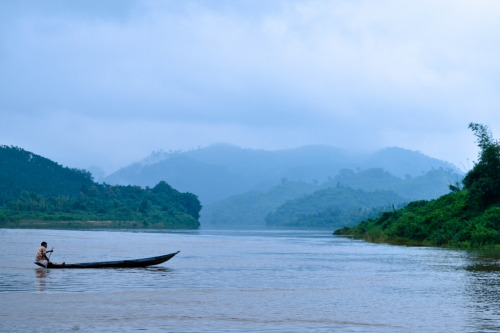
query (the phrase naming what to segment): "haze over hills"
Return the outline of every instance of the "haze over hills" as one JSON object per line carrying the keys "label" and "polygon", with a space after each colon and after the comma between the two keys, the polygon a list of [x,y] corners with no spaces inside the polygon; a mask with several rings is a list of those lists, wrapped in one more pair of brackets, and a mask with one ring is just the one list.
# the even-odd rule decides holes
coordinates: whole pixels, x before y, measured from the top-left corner
{"label": "haze over hills", "polygon": [[[431,200],[449,192],[449,186],[461,180],[462,176],[449,169],[431,169],[426,173],[416,177],[399,178],[379,168],[365,170],[355,171],[348,169],[342,169],[337,176],[322,183],[293,182],[284,180],[279,184],[266,191],[252,191],[232,196],[204,207],[201,220],[203,225],[219,227],[247,226],[256,228],[268,226],[327,227],[331,229],[357,223],[364,219],[374,217],[381,211],[392,210],[392,205],[398,206],[413,200]],[[357,200],[362,197],[366,198],[363,203]],[[353,202],[358,206],[353,208]]]}
{"label": "haze over hills", "polygon": [[[22,191],[29,191],[43,196],[54,196],[67,195],[86,198],[89,194],[81,189],[82,185],[102,192],[102,202],[96,203],[94,208],[102,214],[111,212],[122,219],[126,219],[125,212],[135,216],[140,207],[141,202],[125,203],[118,213],[114,207],[105,208],[109,190],[114,185],[119,192],[142,191],[138,186],[146,187],[144,195],[153,195],[160,190],[159,184],[169,184],[183,192],[194,193],[204,207],[200,217],[197,212],[192,214],[207,226],[257,227],[276,226],[318,227],[332,228],[338,223],[351,224],[363,218],[374,216],[381,210],[413,200],[431,199],[448,192],[448,186],[461,180],[461,174],[453,165],[418,153],[399,148],[389,148],[370,154],[351,153],[331,146],[309,146],[279,151],[254,150],[219,144],[186,152],[155,152],[143,160],[120,170],[106,178],[106,182],[102,185],[94,182],[89,172],[65,168],[49,160],[18,148],[4,147],[3,151],[7,154],[3,160],[3,194],[10,196],[5,202],[15,200],[20,197]],[[82,205],[71,198],[66,204],[81,210]],[[162,186],[162,191],[178,193],[169,186]],[[21,157],[14,162],[14,152]],[[75,182],[68,182],[69,177],[75,178]],[[141,205],[148,205],[145,198]],[[132,211],[125,206],[132,204]],[[58,181],[60,176],[65,177],[63,181]],[[43,197],[36,202],[45,202]],[[42,171],[46,176],[39,177]]]}
{"label": "haze over hills", "polygon": [[[164,180],[183,191],[194,193],[198,196],[203,206],[200,220],[203,226],[224,227],[308,226],[332,227],[337,223],[351,224],[363,218],[376,216],[378,211],[413,200],[431,199],[447,193],[449,185],[461,179],[461,172],[452,164],[429,157],[417,152],[395,147],[383,149],[373,153],[355,153],[330,146],[321,145],[274,151],[247,149],[225,144],[219,144],[184,152],[155,152],[143,160],[122,169],[105,178],[105,182],[113,184],[135,184],[143,186],[151,186],[160,180]],[[365,199],[365,204],[351,207],[352,192]],[[284,209],[289,211],[292,206],[304,207],[294,214],[283,214]],[[330,193],[330,201],[321,199],[324,193]],[[267,221],[269,216],[275,217]]]}
{"label": "haze over hills", "polygon": [[319,228],[336,229],[346,225],[352,225],[368,218],[376,217],[379,212],[384,211],[391,210],[391,207],[398,206],[405,203],[405,199],[391,191],[384,191],[380,190],[372,191],[368,191],[339,186],[337,187],[330,187],[319,190],[294,200],[289,200],[272,212],[269,212],[265,219],[267,226],[273,226]]}
{"label": "haze over hills", "polygon": [[228,196],[254,189],[267,189],[279,182],[283,177],[292,180],[311,181],[325,179],[341,168],[348,167],[357,160],[355,156],[339,149],[327,146],[311,146],[279,151],[273,151],[245,149],[225,144],[219,144],[186,152],[155,152],[142,161],[123,168],[103,179],[104,182],[111,184],[135,184],[143,186],[152,186],[159,179],[165,179],[178,188],[188,188],[205,203],[215,202]]}
{"label": "haze over hills", "polygon": [[450,169],[454,171],[458,171],[457,167],[450,163],[428,157],[418,152],[395,147],[382,149],[370,155],[360,164],[361,169],[379,168],[383,169],[392,174],[399,177],[413,176],[411,177],[419,176],[431,169],[437,169],[441,168],[446,169]]}
{"label": "haze over hills", "polygon": [[319,183],[335,177],[341,169],[357,169],[382,168],[399,177],[407,176],[416,177],[432,169],[450,169],[460,174],[458,169],[450,163],[429,157],[417,152],[395,147],[386,149],[370,154],[354,153],[331,146],[313,145],[292,149],[273,151],[245,149],[225,144],[219,144],[184,152],[155,152],[145,159],[117,171],[102,180],[108,184],[152,186],[162,179],[179,190],[195,193],[205,206],[233,195],[252,190],[267,190],[284,180]]}

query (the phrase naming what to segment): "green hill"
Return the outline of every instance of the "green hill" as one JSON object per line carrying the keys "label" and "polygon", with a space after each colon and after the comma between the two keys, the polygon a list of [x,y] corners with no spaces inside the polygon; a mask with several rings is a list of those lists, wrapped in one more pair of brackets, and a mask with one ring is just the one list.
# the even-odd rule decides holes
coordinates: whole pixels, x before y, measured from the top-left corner
{"label": "green hill", "polygon": [[280,206],[275,212],[269,213],[266,217],[266,224],[269,226],[292,227],[310,227],[333,228],[347,224],[355,224],[366,218],[374,216],[383,209],[404,203],[405,199],[390,191],[367,191],[343,187],[323,189],[294,200],[291,200]]}
{"label": "green hill", "polygon": [[152,188],[142,188],[138,186],[112,186],[93,182],[91,174],[85,171],[66,168],[48,159],[16,147],[0,146],[0,227],[74,227],[171,228],[198,228],[201,205],[196,196],[190,193],[180,193],[162,180]]}
{"label": "green hill", "polygon": [[0,206],[19,197],[23,191],[32,192],[42,195],[53,196],[74,196],[78,195],[82,186],[92,186],[93,182],[91,174],[83,170],[71,169],[60,165],[48,159],[16,147],[0,146]]}
{"label": "green hill", "polygon": [[479,159],[471,171],[467,173],[463,181],[463,186],[458,183],[450,186],[451,193],[434,200],[412,202],[402,209],[384,213],[376,218],[366,220],[353,227],[345,227],[334,232],[337,235],[351,235],[358,238],[363,238],[370,241],[420,245],[443,246],[465,248],[500,248],[500,142],[494,139],[488,129],[483,125],[471,123],[469,127],[474,131],[480,150]]}

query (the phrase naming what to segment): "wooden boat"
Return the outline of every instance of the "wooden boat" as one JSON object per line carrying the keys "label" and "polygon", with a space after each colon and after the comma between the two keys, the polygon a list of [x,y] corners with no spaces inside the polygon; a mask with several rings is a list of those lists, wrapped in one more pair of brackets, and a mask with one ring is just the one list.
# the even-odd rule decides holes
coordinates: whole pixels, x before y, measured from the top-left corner
{"label": "wooden boat", "polygon": [[[173,257],[181,251],[177,251],[177,252],[165,255],[153,257],[139,259],[114,261],[98,262],[81,263],[69,264],[57,264],[49,262],[47,269],[48,268],[124,268],[143,267],[160,264],[167,261]],[[46,268],[42,264],[35,262],[37,265]]]}

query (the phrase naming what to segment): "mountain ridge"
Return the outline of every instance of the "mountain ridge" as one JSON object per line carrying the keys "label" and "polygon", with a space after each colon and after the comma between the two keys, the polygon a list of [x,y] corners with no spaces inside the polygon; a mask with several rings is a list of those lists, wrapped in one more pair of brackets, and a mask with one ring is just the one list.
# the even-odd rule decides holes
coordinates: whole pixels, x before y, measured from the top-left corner
{"label": "mountain ridge", "polygon": [[[337,147],[325,145],[312,145],[289,149],[271,151],[259,149],[242,148],[227,144],[217,144],[206,147],[182,152],[154,152],[156,161],[152,162],[151,155],[142,160],[120,169],[103,179],[108,184],[151,186],[162,179],[182,191],[196,193],[204,204],[212,203],[231,196],[254,190],[266,190],[286,179],[291,181],[314,182],[322,182],[334,177],[343,169],[359,169],[382,168],[399,177],[416,177],[433,168],[453,169],[457,174],[462,172],[451,163],[432,158],[419,152],[397,147],[386,148],[370,154],[347,151]],[[202,179],[199,174],[205,174],[208,178]]]}

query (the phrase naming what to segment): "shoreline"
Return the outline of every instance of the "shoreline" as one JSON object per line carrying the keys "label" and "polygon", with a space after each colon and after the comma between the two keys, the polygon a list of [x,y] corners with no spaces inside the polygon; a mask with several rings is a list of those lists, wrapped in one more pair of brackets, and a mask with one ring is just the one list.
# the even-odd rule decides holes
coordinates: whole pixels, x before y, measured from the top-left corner
{"label": "shoreline", "polygon": [[491,244],[483,246],[478,246],[474,247],[468,246],[455,246],[449,243],[441,245],[432,244],[432,243],[423,241],[419,241],[411,239],[399,238],[386,238],[388,237],[378,238],[368,237],[365,235],[360,236],[349,234],[351,235],[337,234],[333,233],[333,236],[340,237],[344,237],[349,238],[353,240],[357,240],[375,244],[386,244],[395,246],[418,247],[425,247],[445,249],[453,250],[474,251],[487,252],[500,255],[500,245],[496,244]]}
{"label": "shoreline", "polygon": [[97,220],[77,221],[73,220],[57,221],[33,220],[22,220],[14,222],[6,222],[0,223],[0,228],[11,229],[52,229],[75,230],[98,229],[155,229],[160,230],[181,229],[198,230],[199,228],[189,228],[184,225],[174,226],[166,226],[162,223],[154,223],[139,221],[127,221]]}

